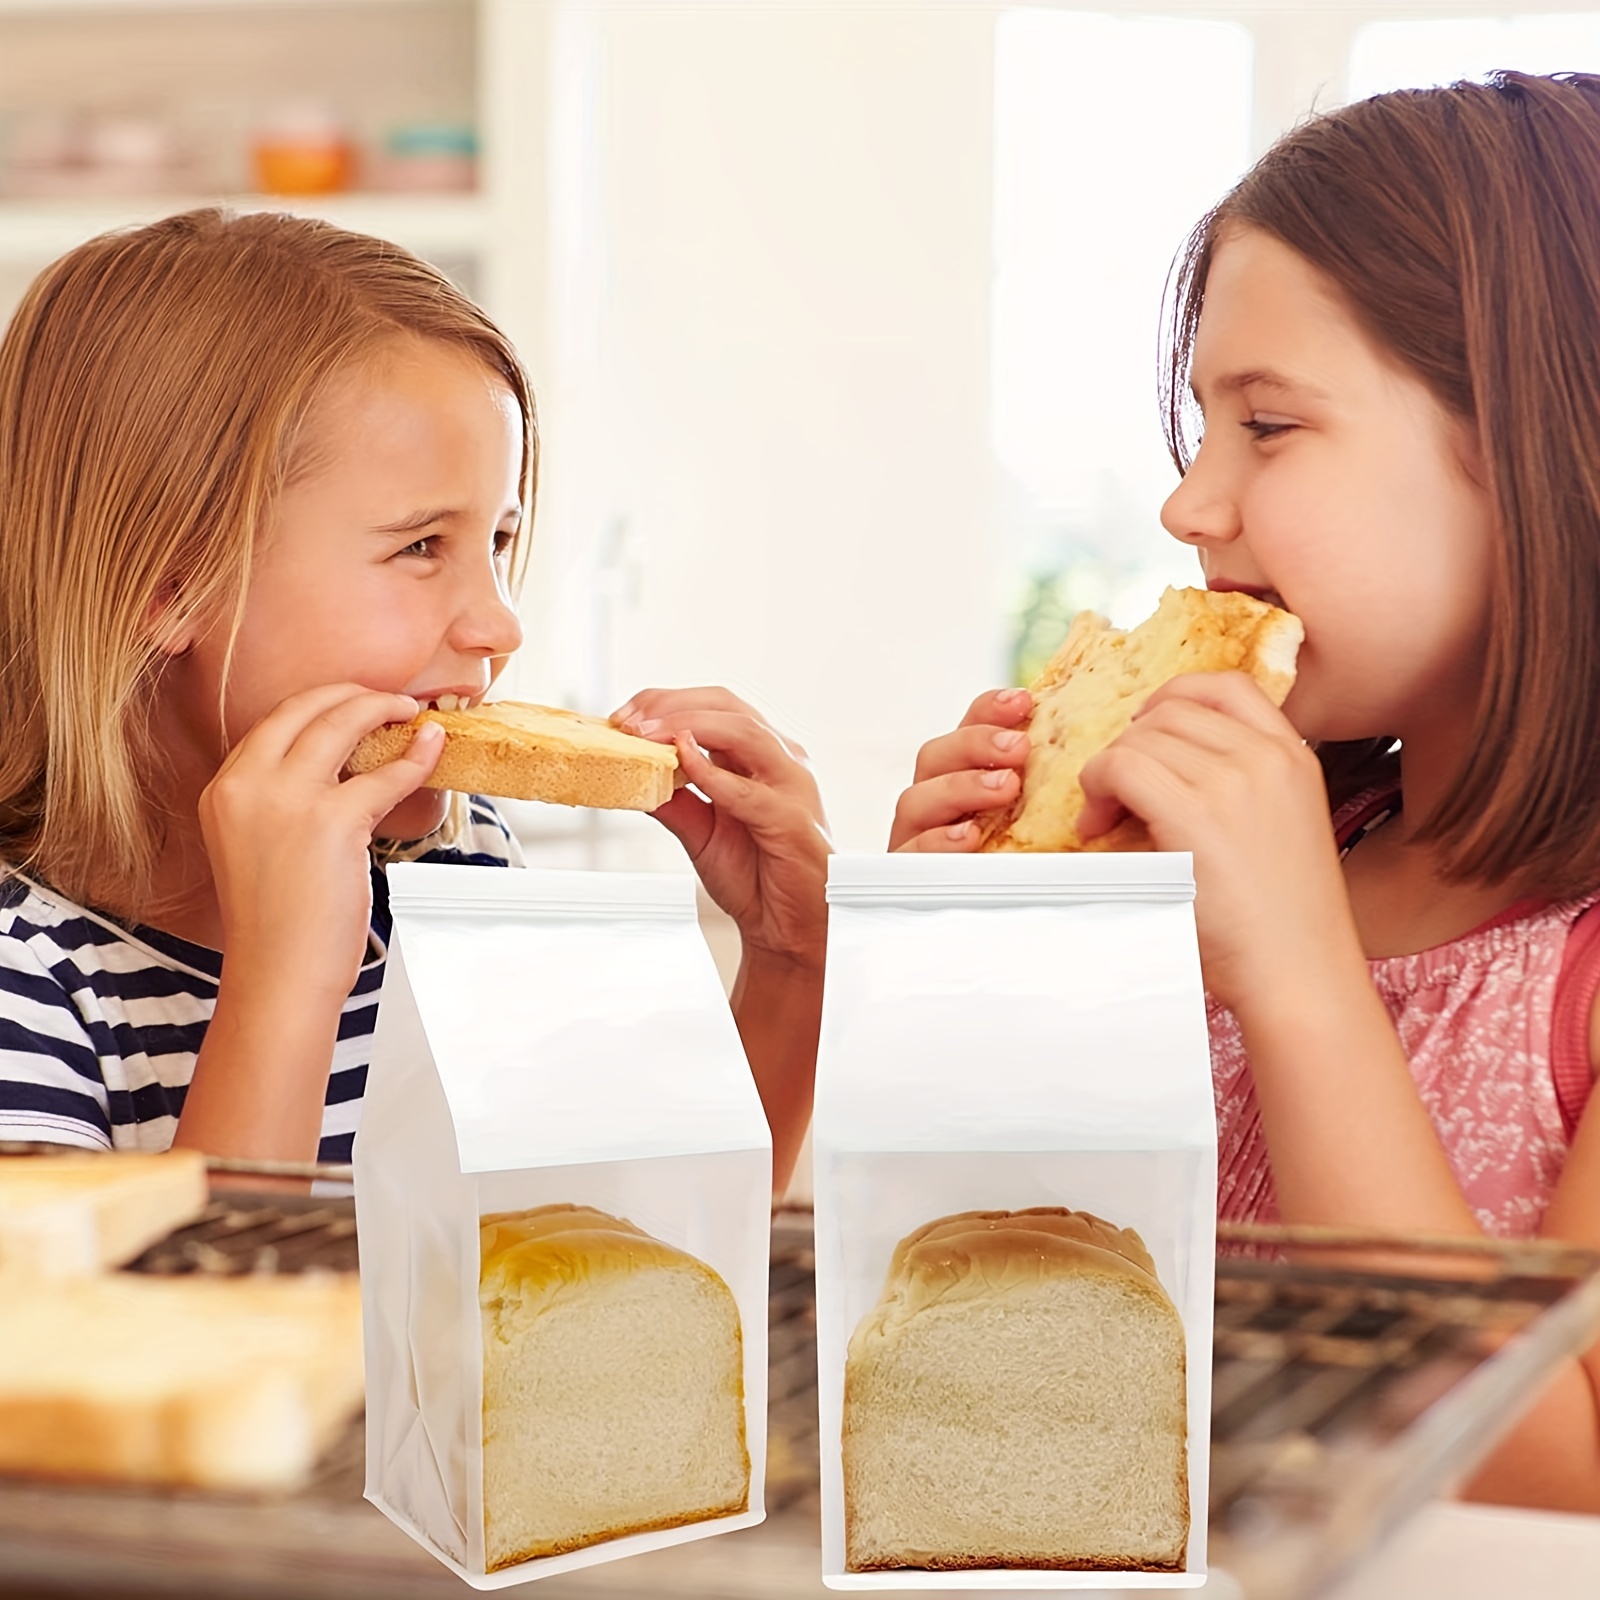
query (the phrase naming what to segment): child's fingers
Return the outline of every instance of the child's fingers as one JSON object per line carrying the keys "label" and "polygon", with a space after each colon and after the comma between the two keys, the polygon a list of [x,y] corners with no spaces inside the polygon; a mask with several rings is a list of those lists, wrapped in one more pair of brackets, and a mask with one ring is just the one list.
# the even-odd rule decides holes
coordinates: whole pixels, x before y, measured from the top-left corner
{"label": "child's fingers", "polygon": [[1012,687],[985,692],[975,699],[960,722],[963,727],[978,724],[1012,728],[1027,720],[1032,710],[1032,694],[1026,688]]}
{"label": "child's fingers", "polygon": [[814,777],[770,726],[752,715],[696,709],[641,720],[633,726],[640,735],[664,743],[676,743],[685,735],[720,768],[740,773],[820,808],[820,795]]}
{"label": "child's fingers", "polygon": [[[711,685],[673,689],[653,688],[640,691],[610,716],[613,724],[628,731],[638,732],[637,723],[672,720],[680,727],[690,727],[689,717],[703,712],[722,713],[749,718],[769,730],[793,758],[803,762],[810,758],[798,741],[772,727],[758,710],[724,687]],[[660,734],[645,734],[646,738]]]}
{"label": "child's fingers", "polygon": [[1020,770],[1025,765],[1030,749],[1030,740],[1026,731],[987,724],[964,724],[952,732],[928,741],[919,749],[913,776],[914,785],[945,775],[976,769],[1009,768]]}
{"label": "child's fingers", "polygon": [[681,734],[675,743],[686,778],[715,806],[759,840],[791,836],[797,831],[814,832],[825,839],[825,826],[817,809],[771,785],[721,767],[709,759],[687,734]]}
{"label": "child's fingers", "polygon": [[444,729],[436,723],[425,723],[417,729],[404,753],[370,772],[350,776],[339,785],[340,799],[356,806],[368,829],[374,826],[396,806],[423,785],[434,770],[445,745]]}
{"label": "child's fingers", "polygon": [[308,777],[340,772],[361,738],[388,723],[409,721],[415,712],[406,715],[405,706],[417,704],[410,697],[363,690],[309,718],[282,758],[286,768],[303,770]]}
{"label": "child's fingers", "polygon": [[1006,767],[987,771],[969,770],[946,774],[919,782],[902,792],[896,808],[889,843],[890,850],[902,849],[910,840],[933,830],[942,830],[982,812],[997,810],[1014,802],[1020,789],[1021,779],[1017,772]]}
{"label": "child's fingers", "polygon": [[891,849],[907,853],[969,853],[977,850],[981,837],[981,831],[977,823],[970,818],[914,835],[897,844],[891,838]]}
{"label": "child's fingers", "polygon": [[[228,762],[260,760],[275,765],[289,759],[291,752],[320,755],[323,745],[335,747],[344,740],[344,748],[332,758],[333,767],[341,766],[361,737],[388,722],[406,722],[417,714],[417,702],[410,696],[369,690],[355,683],[321,685],[290,696],[266,714],[229,754]],[[311,744],[303,744],[310,732]]]}
{"label": "child's fingers", "polygon": [[679,788],[671,799],[651,814],[680,841],[691,861],[697,859],[709,841],[716,824],[713,808],[710,802],[686,788]]}
{"label": "child's fingers", "polygon": [[1298,742],[1300,737],[1281,710],[1276,707],[1251,677],[1242,671],[1189,673],[1170,680],[1153,692],[1134,717],[1136,724],[1164,706],[1186,704],[1209,708],[1259,732],[1292,738]]}
{"label": "child's fingers", "polygon": [[1186,788],[1171,768],[1135,743],[1118,740],[1085,764],[1080,777],[1086,800],[1075,825],[1079,836],[1086,842],[1107,832],[1130,812],[1152,826],[1187,800]]}

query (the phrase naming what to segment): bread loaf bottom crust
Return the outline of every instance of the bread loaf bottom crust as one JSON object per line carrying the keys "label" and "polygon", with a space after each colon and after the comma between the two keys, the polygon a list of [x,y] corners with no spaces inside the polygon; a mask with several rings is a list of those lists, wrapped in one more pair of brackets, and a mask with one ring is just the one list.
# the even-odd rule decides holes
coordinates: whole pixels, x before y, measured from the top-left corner
{"label": "bread loaf bottom crust", "polygon": [[1028,1556],[986,1555],[980,1558],[931,1553],[912,1559],[888,1561],[861,1560],[849,1562],[848,1570],[852,1572],[878,1572],[912,1570],[943,1571],[1014,1570],[1034,1570],[1177,1573],[1186,1570],[1182,1561],[1156,1562],[1130,1557],[1110,1557],[1095,1559],[1040,1559]]}
{"label": "bread loaf bottom crust", "polygon": [[748,1492],[736,1501],[618,1527],[594,1534],[579,1536],[533,1545],[486,1563],[486,1571],[495,1572],[529,1560],[562,1555],[637,1534],[662,1531],[723,1517],[741,1514],[748,1509]]}

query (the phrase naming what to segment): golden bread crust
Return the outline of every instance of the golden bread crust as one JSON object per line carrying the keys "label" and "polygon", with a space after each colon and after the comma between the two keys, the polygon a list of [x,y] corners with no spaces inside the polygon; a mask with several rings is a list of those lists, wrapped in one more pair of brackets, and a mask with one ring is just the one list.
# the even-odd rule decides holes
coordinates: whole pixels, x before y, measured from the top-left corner
{"label": "golden bread crust", "polygon": [[368,772],[402,755],[423,722],[437,723],[446,730],[446,744],[426,787],[593,808],[653,811],[672,797],[678,760],[673,747],[627,734],[602,719],[560,709],[513,701],[497,701],[465,711],[425,710],[409,723],[388,724],[363,738],[347,763],[350,773]]}
{"label": "golden bread crust", "polygon": [[905,1237],[894,1250],[882,1297],[874,1311],[859,1324],[850,1342],[850,1360],[865,1356],[876,1341],[895,1335],[910,1318],[935,1305],[987,1298],[1027,1279],[1089,1272],[1122,1279],[1177,1313],[1156,1275],[1152,1259],[1135,1229],[1121,1229],[1090,1213],[1059,1207],[1039,1207],[1013,1211],[970,1211],[934,1220]]}

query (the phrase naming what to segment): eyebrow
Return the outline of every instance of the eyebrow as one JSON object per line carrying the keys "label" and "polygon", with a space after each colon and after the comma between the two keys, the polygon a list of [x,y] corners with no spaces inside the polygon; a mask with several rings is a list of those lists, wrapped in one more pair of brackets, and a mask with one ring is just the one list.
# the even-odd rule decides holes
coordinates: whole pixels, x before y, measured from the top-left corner
{"label": "eyebrow", "polygon": [[[412,532],[438,523],[459,520],[463,514],[458,508],[431,508],[422,510],[392,522],[374,526],[372,532],[385,535]],[[520,503],[514,503],[502,511],[497,521],[513,519],[520,523],[524,512]]]}
{"label": "eyebrow", "polygon": [[[1313,385],[1294,381],[1268,368],[1251,368],[1227,374],[1217,379],[1211,387],[1219,394],[1236,393],[1248,388],[1261,388],[1277,393],[1292,393],[1319,399],[1327,398],[1326,393]],[[1197,402],[1201,398],[1199,390],[1191,380],[1190,389]]]}

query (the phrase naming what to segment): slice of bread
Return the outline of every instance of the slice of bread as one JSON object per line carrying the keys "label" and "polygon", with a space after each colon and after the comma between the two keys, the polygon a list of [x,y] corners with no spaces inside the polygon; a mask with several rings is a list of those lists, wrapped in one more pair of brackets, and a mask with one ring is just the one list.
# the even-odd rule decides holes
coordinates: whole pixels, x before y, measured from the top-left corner
{"label": "slice of bread", "polygon": [[1090,611],[1077,614],[1060,649],[1033,685],[1034,707],[1029,727],[1031,746],[1020,795],[1012,807],[983,822],[983,851],[1147,850],[1154,847],[1142,822],[1128,817],[1108,833],[1085,843],[1075,827],[1085,802],[1080,777],[1084,765],[1128,727],[1140,706],[1165,682],[1185,673],[1245,670],[1276,705],[1281,705],[1292,687],[1303,626],[1295,616],[1245,593],[1167,588],[1154,615],[1125,633]]}
{"label": "slice of bread", "polygon": [[446,730],[446,744],[427,787],[583,807],[653,811],[672,797],[677,761],[675,748],[622,732],[604,720],[554,708],[500,700],[465,711],[425,710],[412,722],[385,725],[362,739],[347,764],[351,773],[367,772],[403,754],[422,722],[436,722]]}
{"label": "slice of bread", "polygon": [[58,1155],[0,1158],[0,1271],[22,1271],[53,1276],[83,1275],[122,1264],[176,1228],[193,1220],[206,1206],[208,1195],[205,1161],[201,1152],[181,1149],[160,1153],[126,1152],[77,1152]]}
{"label": "slice of bread", "polygon": [[704,1263],[617,1218],[586,1207],[561,1205],[482,1218],[480,1294],[484,1336],[483,1451],[486,1563],[488,1571],[647,1530],[668,1528],[741,1512],[749,1505],[750,1464],[745,1435],[742,1332],[735,1298],[719,1275]]}
{"label": "slice of bread", "polygon": [[354,1273],[213,1279],[111,1273],[72,1281],[6,1274],[0,1281],[0,1472],[62,1479],[102,1480],[233,1489],[286,1489],[303,1482],[326,1445],[362,1402],[363,1374],[359,1287]]}
{"label": "slice of bread", "polygon": [[1026,1568],[1177,1571],[1184,1567],[1189,1527],[1185,1331],[1138,1235],[1083,1212],[1052,1208],[960,1213],[928,1224],[904,1239],[894,1252],[883,1296],[850,1338],[846,1365],[842,1440],[848,1570]]}

